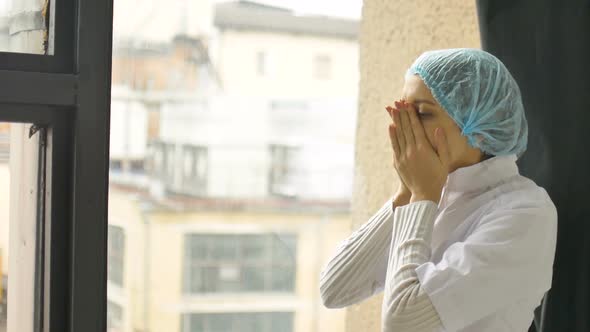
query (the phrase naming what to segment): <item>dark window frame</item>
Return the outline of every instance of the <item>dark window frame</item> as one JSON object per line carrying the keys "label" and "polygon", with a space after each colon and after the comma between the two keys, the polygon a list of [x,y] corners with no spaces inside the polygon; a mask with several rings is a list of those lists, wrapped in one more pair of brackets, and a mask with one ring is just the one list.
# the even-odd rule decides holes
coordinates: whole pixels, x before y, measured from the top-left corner
{"label": "dark window frame", "polygon": [[56,0],[50,2],[53,33],[53,55],[42,55],[0,52],[0,121],[28,123],[47,129],[46,167],[43,171],[44,214],[40,215],[42,231],[39,253],[40,261],[36,263],[36,273],[39,280],[34,317],[35,331],[69,331],[102,332],[106,330],[107,291],[107,223],[109,144],[112,23],[113,0]]}

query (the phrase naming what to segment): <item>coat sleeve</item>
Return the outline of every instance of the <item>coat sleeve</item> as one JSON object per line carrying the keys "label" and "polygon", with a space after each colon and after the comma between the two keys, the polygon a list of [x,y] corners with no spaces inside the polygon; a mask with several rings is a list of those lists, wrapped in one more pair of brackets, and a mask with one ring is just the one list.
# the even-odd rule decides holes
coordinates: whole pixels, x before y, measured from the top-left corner
{"label": "coat sleeve", "polygon": [[391,247],[386,276],[382,306],[382,332],[391,332],[409,331],[418,332],[431,332],[444,330],[438,314],[432,303],[420,283],[415,270],[421,264],[429,261],[431,257],[431,249],[430,245],[434,221],[439,207],[432,201],[417,201],[395,209],[394,215]]}
{"label": "coat sleeve", "polygon": [[369,220],[338,245],[335,252],[322,269],[320,276],[320,293],[324,306],[331,308],[340,308],[357,303],[383,290],[392,232],[393,206],[393,198],[389,198],[383,205]]}

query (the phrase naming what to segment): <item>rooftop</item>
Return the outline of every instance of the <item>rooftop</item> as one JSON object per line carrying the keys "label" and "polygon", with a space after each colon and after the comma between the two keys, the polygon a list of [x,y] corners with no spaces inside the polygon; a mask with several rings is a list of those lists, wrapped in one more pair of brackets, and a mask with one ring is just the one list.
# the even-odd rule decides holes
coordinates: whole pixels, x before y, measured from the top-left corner
{"label": "rooftop", "polygon": [[142,204],[146,208],[153,212],[178,212],[182,213],[191,212],[248,212],[263,213],[302,214],[350,214],[350,202],[346,200],[295,199],[277,197],[259,198],[226,198],[204,197],[194,197],[185,195],[168,193],[165,198],[161,199],[154,198],[147,190],[128,185],[111,183],[110,187],[121,193],[133,194]]}
{"label": "rooftop", "polygon": [[309,15],[298,15],[289,9],[271,6],[245,0],[239,1],[220,3],[215,6],[214,18],[214,25],[221,29],[252,30],[259,31],[282,32],[341,38],[346,39],[356,39],[358,35],[359,25],[358,20],[332,17]]}

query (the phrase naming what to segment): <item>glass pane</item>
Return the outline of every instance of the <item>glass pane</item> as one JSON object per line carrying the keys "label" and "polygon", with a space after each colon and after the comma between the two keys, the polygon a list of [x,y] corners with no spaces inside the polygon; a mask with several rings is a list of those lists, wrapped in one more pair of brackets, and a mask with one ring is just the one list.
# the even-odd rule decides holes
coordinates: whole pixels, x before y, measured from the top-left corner
{"label": "glass pane", "polygon": [[248,315],[242,315],[238,316],[238,326],[240,326],[240,331],[247,332],[258,332],[265,331],[266,324],[264,320],[262,319],[260,314],[250,314]]}
{"label": "glass pane", "polygon": [[295,236],[287,234],[277,234],[272,240],[273,247],[272,248],[272,258],[273,264],[285,264],[287,265],[294,264],[296,251],[296,240]]}
{"label": "glass pane", "polygon": [[249,234],[241,236],[242,245],[240,249],[242,257],[245,262],[262,262],[268,259],[268,246],[269,242],[268,240],[268,236],[262,235],[254,235]]}
{"label": "glass pane", "polygon": [[203,317],[199,315],[192,315],[189,320],[189,324],[184,331],[197,332],[205,332],[206,330],[204,317]]}
{"label": "glass pane", "polygon": [[107,301],[107,331],[118,331],[122,323],[123,318],[122,315],[122,307],[111,301]]}
{"label": "glass pane", "polygon": [[293,267],[296,265],[289,265],[287,266],[273,266],[271,270],[272,282],[271,289],[275,291],[294,291],[294,284],[296,269]]}
{"label": "glass pane", "polygon": [[38,192],[37,179],[40,163],[38,151],[40,132],[29,138],[30,124],[20,124],[0,123],[0,332],[15,331],[33,332],[35,307],[35,299],[41,290],[41,286],[36,284],[35,277],[37,270],[36,244],[38,235],[37,228],[37,196]]}
{"label": "glass pane", "polygon": [[217,235],[216,240],[211,243],[212,247],[211,256],[212,260],[219,261],[236,261],[237,257],[237,240],[235,236],[231,235]]}
{"label": "glass pane", "polygon": [[201,267],[200,269],[202,278],[202,282],[201,287],[198,289],[203,292],[214,292],[218,290],[219,286],[219,280],[218,276],[219,274],[218,267]]}
{"label": "glass pane", "polygon": [[123,273],[124,267],[123,265],[125,245],[125,237],[123,229],[121,227],[110,225],[108,235],[108,260],[110,263],[107,267],[108,279],[116,283],[120,286],[123,286]]}
{"label": "glass pane", "polygon": [[187,238],[188,243],[187,246],[190,250],[189,255],[191,260],[205,261],[210,254],[208,254],[209,251],[208,238],[204,236],[196,235],[192,235]]}
{"label": "glass pane", "polygon": [[[132,0],[116,0],[114,8],[111,115],[109,216],[110,232],[122,232],[109,247],[108,299],[122,308],[120,331],[181,331],[298,332],[319,331],[344,332],[344,310],[323,310],[319,290],[319,272],[339,242],[351,232],[350,202],[352,187],[358,87],[358,32],[361,0],[334,2],[295,1],[287,2],[276,0],[252,1],[174,1],[154,0],[142,7]],[[352,15],[342,16],[346,6]]]}
{"label": "glass pane", "polygon": [[223,314],[218,314],[216,315],[211,315],[208,320],[208,330],[212,332],[223,332],[234,331],[233,324],[234,323],[231,315]]}
{"label": "glass pane", "polygon": [[293,331],[293,314],[290,312],[259,312],[239,313],[235,312],[221,313],[193,314],[187,314],[183,315],[183,331],[188,332],[268,332],[289,332]]}
{"label": "glass pane", "polygon": [[49,1],[39,0],[0,0],[0,52],[32,53],[33,54],[53,54],[47,47],[53,42],[48,39],[52,37],[47,32],[50,9],[49,11]]}
{"label": "glass pane", "polygon": [[265,286],[265,279],[267,279],[266,275],[267,275],[266,270],[257,266],[247,266],[242,269],[242,280],[243,286],[245,291],[260,291],[264,290]]}

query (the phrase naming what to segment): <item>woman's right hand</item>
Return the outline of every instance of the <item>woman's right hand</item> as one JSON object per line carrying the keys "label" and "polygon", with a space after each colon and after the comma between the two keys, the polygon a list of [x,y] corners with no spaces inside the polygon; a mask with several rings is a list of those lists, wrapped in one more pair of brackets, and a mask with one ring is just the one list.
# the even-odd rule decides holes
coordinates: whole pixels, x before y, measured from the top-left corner
{"label": "woman's right hand", "polygon": [[[399,182],[398,186],[393,197],[393,206],[402,206],[408,204],[411,198],[412,194],[411,192],[405,184],[402,179],[398,173],[398,178]],[[393,116],[392,109],[389,105],[386,110],[393,122]],[[394,157],[395,159],[395,154]]]}
{"label": "woman's right hand", "polygon": [[407,187],[403,182],[399,176],[398,175],[399,180],[399,184],[397,189],[393,197],[393,202],[394,206],[401,206],[405,205],[409,203],[412,196],[412,194]]}

